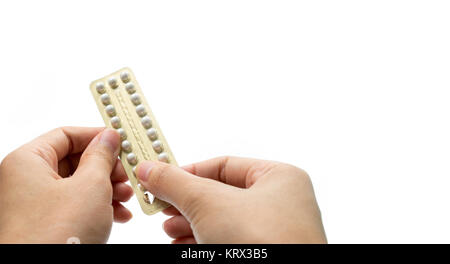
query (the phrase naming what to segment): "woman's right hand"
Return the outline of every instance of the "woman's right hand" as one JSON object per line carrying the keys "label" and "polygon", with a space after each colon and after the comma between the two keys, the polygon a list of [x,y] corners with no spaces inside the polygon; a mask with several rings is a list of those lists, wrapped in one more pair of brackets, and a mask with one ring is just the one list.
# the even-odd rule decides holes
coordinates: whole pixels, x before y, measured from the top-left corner
{"label": "woman's right hand", "polygon": [[163,211],[172,217],[165,222],[164,227],[167,234],[175,239],[173,243],[327,243],[320,212],[309,176],[302,170],[291,165],[275,162],[243,158],[229,157],[222,157],[197,163],[181,168],[166,163],[146,161],[139,164],[137,172],[141,183],[158,198],[170,202],[173,206]]}

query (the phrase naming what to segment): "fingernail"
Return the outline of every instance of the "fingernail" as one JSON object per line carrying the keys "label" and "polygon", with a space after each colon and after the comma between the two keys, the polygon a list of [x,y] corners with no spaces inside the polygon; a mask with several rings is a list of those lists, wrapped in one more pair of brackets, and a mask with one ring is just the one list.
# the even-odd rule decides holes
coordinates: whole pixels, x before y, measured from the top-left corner
{"label": "fingernail", "polygon": [[118,155],[119,150],[120,136],[115,130],[111,129],[108,128],[103,131],[100,137],[100,141],[99,139],[100,144],[107,146],[111,151],[112,152]]}
{"label": "fingernail", "polygon": [[148,178],[151,171],[155,164],[153,162],[149,161],[146,161],[138,165],[138,172],[137,172],[139,180],[146,182]]}

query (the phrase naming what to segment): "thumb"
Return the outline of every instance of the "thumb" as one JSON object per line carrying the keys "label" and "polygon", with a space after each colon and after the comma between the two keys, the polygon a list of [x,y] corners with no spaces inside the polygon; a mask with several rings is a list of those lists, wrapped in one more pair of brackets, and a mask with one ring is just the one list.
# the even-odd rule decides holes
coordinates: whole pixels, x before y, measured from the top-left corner
{"label": "thumb", "polygon": [[82,177],[87,177],[91,180],[94,179],[110,181],[110,176],[117,160],[120,149],[120,136],[114,129],[106,129],[94,138],[83,153],[80,159],[80,161],[74,176],[81,178]]}
{"label": "thumb", "polygon": [[186,216],[188,217],[192,216],[194,210],[203,205],[205,201],[211,200],[210,194],[217,193],[217,189],[221,187],[219,182],[206,178],[199,177],[189,173],[182,169],[176,166],[161,162],[145,161],[138,165],[137,174],[141,184],[154,195],[159,198],[172,204]]}

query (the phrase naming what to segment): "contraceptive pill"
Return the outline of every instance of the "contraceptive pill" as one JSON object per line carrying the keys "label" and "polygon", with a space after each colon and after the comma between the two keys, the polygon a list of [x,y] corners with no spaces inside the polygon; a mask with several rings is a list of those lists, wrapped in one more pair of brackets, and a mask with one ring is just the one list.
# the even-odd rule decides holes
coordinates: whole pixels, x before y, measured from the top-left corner
{"label": "contraceptive pill", "polygon": [[177,164],[167,142],[152,112],[132,71],[128,68],[124,68],[91,83],[91,91],[106,126],[115,129],[119,133],[121,140],[121,146],[120,159],[124,167],[136,196],[144,213],[151,215],[156,213],[170,206],[169,204],[156,198],[141,185],[136,176],[136,169],[139,163],[146,160],[150,160],[164,162],[176,165]]}

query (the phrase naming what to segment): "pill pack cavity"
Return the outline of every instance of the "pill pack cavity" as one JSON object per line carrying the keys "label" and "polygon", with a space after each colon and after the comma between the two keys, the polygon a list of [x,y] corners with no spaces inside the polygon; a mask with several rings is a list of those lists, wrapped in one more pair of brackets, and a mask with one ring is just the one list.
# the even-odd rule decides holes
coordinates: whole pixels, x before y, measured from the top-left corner
{"label": "pill pack cavity", "polygon": [[144,213],[149,215],[154,214],[168,207],[170,205],[156,198],[141,185],[136,177],[136,168],[139,162],[146,160],[159,161],[177,165],[173,155],[151,110],[138,84],[132,71],[128,68],[124,68],[120,70],[91,83],[90,88],[106,126],[114,129],[120,134],[121,140],[121,146],[120,159],[124,167],[140,205]]}

